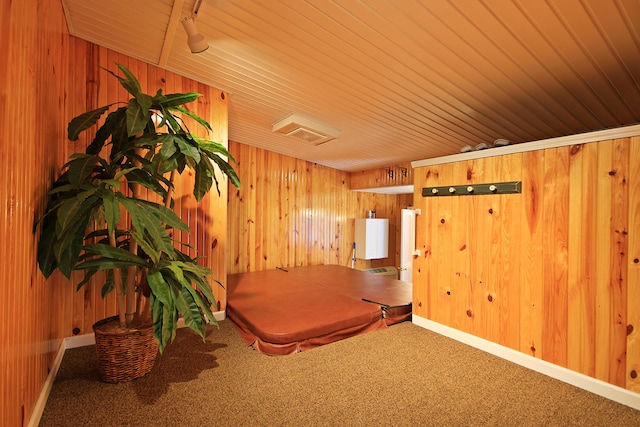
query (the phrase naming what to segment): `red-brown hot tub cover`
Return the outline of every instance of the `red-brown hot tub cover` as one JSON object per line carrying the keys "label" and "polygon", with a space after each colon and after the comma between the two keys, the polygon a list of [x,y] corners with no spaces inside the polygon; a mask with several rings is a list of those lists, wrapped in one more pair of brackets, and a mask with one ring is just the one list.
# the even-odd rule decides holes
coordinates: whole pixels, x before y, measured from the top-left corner
{"label": "red-brown hot tub cover", "polygon": [[384,328],[391,324],[410,319],[411,315],[411,285],[404,282],[336,265],[322,265],[236,274],[228,276],[228,294],[227,315],[234,324],[247,344],[266,354],[281,355],[299,352],[365,332]]}

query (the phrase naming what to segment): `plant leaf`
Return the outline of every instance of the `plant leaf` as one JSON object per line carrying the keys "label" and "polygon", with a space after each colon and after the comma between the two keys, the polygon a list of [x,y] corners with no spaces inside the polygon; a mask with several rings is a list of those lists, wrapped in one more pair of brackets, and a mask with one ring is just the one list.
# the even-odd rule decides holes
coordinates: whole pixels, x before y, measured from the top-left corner
{"label": "plant leaf", "polygon": [[[213,183],[212,176],[210,169],[208,166],[208,159],[200,162],[196,165],[195,172],[195,176],[193,193],[197,202],[200,202],[203,198],[205,194],[209,191]],[[219,188],[217,193],[220,194]]]}
{"label": "plant leaf", "polygon": [[105,221],[107,225],[108,234],[113,233],[120,219],[120,209],[118,204],[112,191],[108,190],[103,190],[101,194],[104,207],[104,215]]}
{"label": "plant leaf", "polygon": [[158,138],[160,142],[161,147],[159,153],[161,158],[165,160],[170,158],[176,153],[177,149],[174,139],[173,135],[165,134]]}
{"label": "plant leaf", "polygon": [[58,267],[65,277],[70,278],[71,272],[74,267],[79,261],[79,257],[83,244],[85,231],[88,226],[93,209],[99,206],[99,199],[93,195],[83,198],[82,194],[75,198],[69,199],[59,205],[56,218],[56,234],[53,243],[56,258],[58,263]]}
{"label": "plant leaf", "polygon": [[[151,190],[162,197],[166,194],[166,190],[164,186],[160,184],[160,180],[157,176],[152,175],[146,170],[142,170],[138,168],[133,169],[135,170],[129,170],[126,174],[127,182],[130,188],[134,184],[138,184],[142,186]],[[163,182],[165,181],[163,178]]]}
{"label": "plant leaf", "polygon": [[173,107],[168,109],[172,110],[176,110],[185,115],[189,116],[208,130],[211,131],[212,129],[210,125],[207,121],[200,117],[196,114],[182,107]]}
{"label": "plant leaf", "polygon": [[57,260],[55,254],[53,242],[55,241],[56,227],[56,217],[52,215],[44,218],[38,242],[37,259],[38,265],[45,278],[49,277],[57,267]]}
{"label": "plant leaf", "polygon": [[91,176],[98,161],[98,157],[91,155],[80,155],[67,163],[68,169],[68,178],[73,187],[80,188],[82,184],[87,182],[89,177]]}
{"label": "plant leaf", "polygon": [[176,307],[183,318],[186,326],[198,333],[204,340],[206,337],[206,331],[205,324],[202,313],[199,307],[202,305],[198,303],[197,299],[199,296],[195,290],[191,286],[187,285],[182,287],[179,295],[176,301]]}
{"label": "plant leaf", "polygon": [[107,278],[101,290],[101,294],[102,298],[104,298],[111,292],[115,289],[115,284],[113,278],[113,273],[112,271],[108,271]]}
{"label": "plant leaf", "polygon": [[197,147],[190,143],[189,139],[184,135],[175,135],[174,140],[177,146],[182,154],[193,159],[196,163],[200,162],[201,158],[200,152]]}
{"label": "plant leaf", "polygon": [[76,141],[80,133],[85,130],[96,124],[100,117],[108,110],[110,106],[108,105],[83,113],[71,120],[68,125],[67,130],[68,139],[72,141]]}
{"label": "plant leaf", "polygon": [[127,133],[129,137],[132,137],[143,131],[147,126],[149,111],[145,106],[140,104],[139,100],[135,98],[130,99],[126,114],[127,120]]}
{"label": "plant leaf", "polygon": [[155,268],[148,270],[147,279],[153,295],[163,304],[170,305],[173,299],[173,295],[169,285],[166,281],[161,271]]}
{"label": "plant leaf", "polygon": [[162,224],[168,222],[161,219],[164,218],[173,222],[174,218],[178,218],[180,224],[184,224],[173,212],[161,205],[149,202],[144,203],[123,197],[119,197],[121,203],[129,213],[134,228],[132,233],[144,251],[157,263],[159,255],[158,251],[172,255],[174,251],[170,236],[165,228]]}
{"label": "plant leaf", "polygon": [[189,92],[187,93],[179,93],[163,95],[162,93],[157,93],[153,99],[155,104],[165,109],[169,109],[192,102],[199,98],[201,94],[193,92]]}
{"label": "plant leaf", "polygon": [[107,139],[110,137],[116,128],[117,130],[126,119],[126,115],[127,107],[121,107],[110,113],[107,117],[104,124],[97,131],[94,139],[85,151],[88,154],[96,155],[100,153]]}
{"label": "plant leaf", "polygon": [[121,77],[110,71],[105,69],[119,80],[121,84],[129,93],[135,97],[138,97],[142,92],[140,85],[137,79],[133,73],[125,66],[119,63],[115,63],[119,68],[126,75],[126,79]]}

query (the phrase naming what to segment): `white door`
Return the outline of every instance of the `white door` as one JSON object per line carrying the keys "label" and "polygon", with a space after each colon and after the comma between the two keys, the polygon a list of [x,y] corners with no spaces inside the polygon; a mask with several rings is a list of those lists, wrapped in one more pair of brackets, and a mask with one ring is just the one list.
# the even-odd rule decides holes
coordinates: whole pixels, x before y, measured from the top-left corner
{"label": "white door", "polygon": [[400,256],[399,279],[411,283],[412,283],[413,262],[415,246],[415,211],[412,209],[401,209],[401,228]]}

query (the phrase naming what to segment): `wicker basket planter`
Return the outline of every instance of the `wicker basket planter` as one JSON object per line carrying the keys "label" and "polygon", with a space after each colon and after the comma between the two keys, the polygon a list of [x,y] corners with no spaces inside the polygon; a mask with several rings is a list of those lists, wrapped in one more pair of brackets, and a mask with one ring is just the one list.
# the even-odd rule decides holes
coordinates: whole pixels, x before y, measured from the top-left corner
{"label": "wicker basket planter", "polygon": [[102,381],[109,383],[127,382],[145,375],[153,368],[158,352],[158,344],[153,335],[153,325],[145,327],[123,331],[119,328],[109,328],[109,324],[118,323],[118,317],[114,316],[101,320],[93,325],[95,336],[99,375]]}

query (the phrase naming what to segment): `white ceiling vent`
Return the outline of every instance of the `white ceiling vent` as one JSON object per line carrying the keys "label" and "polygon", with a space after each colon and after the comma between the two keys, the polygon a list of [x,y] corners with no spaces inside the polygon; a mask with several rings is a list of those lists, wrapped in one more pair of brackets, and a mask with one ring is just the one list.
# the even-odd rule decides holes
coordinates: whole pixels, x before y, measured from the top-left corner
{"label": "white ceiling vent", "polygon": [[275,122],[272,130],[301,140],[308,144],[319,145],[340,137],[340,130],[324,125],[318,123],[312,120],[300,116],[293,113],[291,113],[283,118]]}

